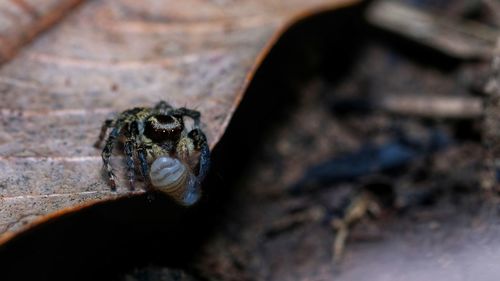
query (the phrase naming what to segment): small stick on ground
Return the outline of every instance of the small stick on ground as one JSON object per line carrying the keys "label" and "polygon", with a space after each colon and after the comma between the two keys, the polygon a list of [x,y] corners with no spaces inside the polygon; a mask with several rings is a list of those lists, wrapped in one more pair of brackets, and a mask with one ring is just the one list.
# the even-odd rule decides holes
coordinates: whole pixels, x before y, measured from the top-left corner
{"label": "small stick on ground", "polygon": [[414,40],[423,45],[428,46],[452,57],[463,59],[490,59],[496,40],[500,34],[497,30],[481,23],[472,21],[459,21],[443,18],[412,7],[401,2],[389,1],[377,1],[373,5],[368,11],[367,17],[369,22],[376,26],[396,33]]}
{"label": "small stick on ground", "polygon": [[330,223],[335,230],[336,234],[332,249],[333,263],[339,263],[343,256],[346,242],[351,228],[358,222],[369,214],[378,215],[381,211],[379,205],[369,192],[363,192],[355,198],[347,208],[344,216],[340,218],[333,218]]}

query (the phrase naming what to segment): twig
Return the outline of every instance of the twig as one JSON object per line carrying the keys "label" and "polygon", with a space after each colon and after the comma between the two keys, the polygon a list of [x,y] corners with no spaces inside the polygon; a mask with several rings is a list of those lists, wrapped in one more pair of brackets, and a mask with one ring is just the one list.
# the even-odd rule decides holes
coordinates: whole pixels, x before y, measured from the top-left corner
{"label": "twig", "polygon": [[497,30],[478,22],[470,21],[456,21],[449,19],[444,19],[417,9],[399,2],[385,1],[374,2],[374,4],[368,11],[367,17],[369,22],[379,27],[399,34],[412,39],[422,44],[438,50],[450,56],[462,59],[476,59],[478,58],[487,59],[491,58],[492,53],[496,40],[500,34]]}

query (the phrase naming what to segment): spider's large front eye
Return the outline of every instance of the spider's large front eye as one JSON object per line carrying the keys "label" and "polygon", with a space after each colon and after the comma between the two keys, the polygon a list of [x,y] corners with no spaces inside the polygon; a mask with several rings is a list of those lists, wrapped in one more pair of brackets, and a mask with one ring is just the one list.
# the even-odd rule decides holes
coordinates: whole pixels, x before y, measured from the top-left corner
{"label": "spider's large front eye", "polygon": [[146,122],[145,131],[145,135],[151,139],[155,141],[161,141],[177,139],[179,138],[184,128],[182,120],[170,115],[156,115],[148,118]]}

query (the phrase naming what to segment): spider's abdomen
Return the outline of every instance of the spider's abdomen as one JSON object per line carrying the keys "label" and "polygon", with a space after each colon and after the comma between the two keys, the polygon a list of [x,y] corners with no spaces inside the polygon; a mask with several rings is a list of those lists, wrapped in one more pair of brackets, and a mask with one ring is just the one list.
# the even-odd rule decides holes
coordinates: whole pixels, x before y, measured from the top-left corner
{"label": "spider's abdomen", "polygon": [[178,159],[167,156],[161,156],[154,161],[151,166],[150,173],[151,184],[157,189],[173,198],[174,200],[183,205],[190,206],[197,202],[201,195],[198,181],[196,177],[187,166]]}

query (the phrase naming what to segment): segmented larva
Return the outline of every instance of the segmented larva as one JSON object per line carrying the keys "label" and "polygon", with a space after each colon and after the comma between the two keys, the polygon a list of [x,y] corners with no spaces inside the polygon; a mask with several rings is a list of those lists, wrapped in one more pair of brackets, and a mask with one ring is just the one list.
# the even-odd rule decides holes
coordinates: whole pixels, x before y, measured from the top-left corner
{"label": "segmented larva", "polygon": [[187,206],[190,206],[196,203],[199,199],[201,195],[200,185],[197,178],[186,165],[178,159],[167,156],[162,156],[153,161],[150,171],[150,175],[151,183],[155,188],[171,197],[180,204]]}

